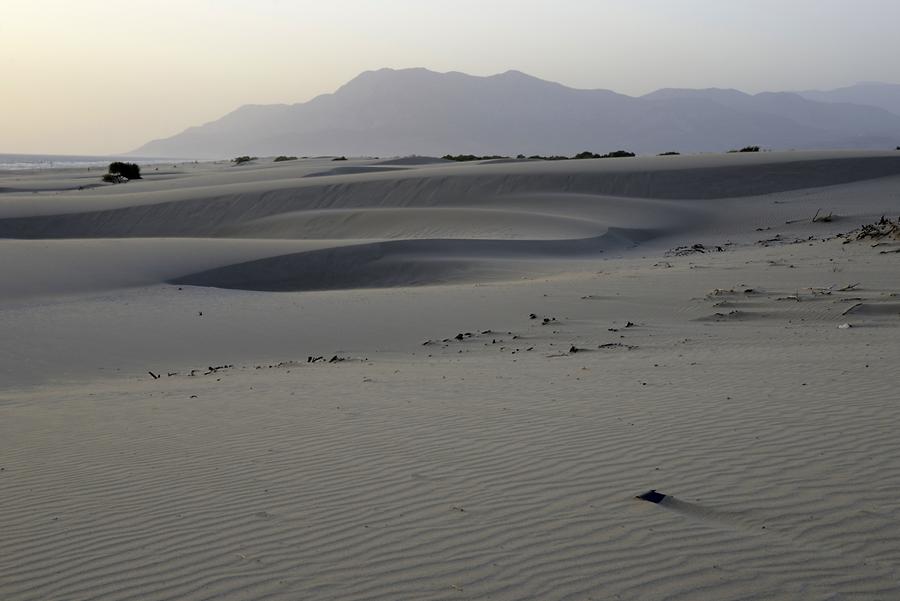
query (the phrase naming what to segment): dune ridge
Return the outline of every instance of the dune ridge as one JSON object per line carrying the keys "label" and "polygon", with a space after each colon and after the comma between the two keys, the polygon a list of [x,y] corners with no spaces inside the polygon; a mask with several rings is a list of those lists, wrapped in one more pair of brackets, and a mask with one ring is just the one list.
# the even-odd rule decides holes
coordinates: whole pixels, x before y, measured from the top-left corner
{"label": "dune ridge", "polygon": [[[225,167],[183,178],[188,184],[172,189],[168,174],[159,180],[104,190],[104,196],[80,195],[60,212],[61,202],[43,196],[26,204],[10,194],[0,206],[0,237],[17,239],[196,238],[319,241],[342,240],[336,249],[308,254],[283,253],[264,259],[256,251],[244,261],[204,269],[188,258],[183,273],[163,280],[180,283],[221,282],[236,288],[241,280],[256,290],[307,290],[456,282],[511,278],[548,273],[548,261],[592,256],[600,251],[627,250],[655,238],[671,238],[720,218],[724,213],[708,201],[756,196],[877,179],[900,174],[900,157],[880,154],[835,156],[825,153],[787,154],[767,157],[670,157],[516,164],[438,165],[417,159],[386,173],[352,172],[387,167],[340,166],[334,174],[308,179],[322,161],[287,166]],[[249,270],[270,274],[272,281],[236,276]],[[246,181],[235,180],[234,169],[240,169]],[[284,275],[293,268],[297,277]]]}
{"label": "dune ridge", "polygon": [[352,245],[272,257],[219,268],[174,279],[171,284],[208,286],[254,290],[329,290],[333,289],[406,286],[486,279],[493,273],[511,273],[522,275],[540,270],[535,262],[564,259],[591,259],[606,249],[635,244],[633,240],[651,236],[645,231],[635,232],[633,236],[621,228],[610,229],[607,234],[594,238],[566,240],[456,240],[440,239],[391,241]]}

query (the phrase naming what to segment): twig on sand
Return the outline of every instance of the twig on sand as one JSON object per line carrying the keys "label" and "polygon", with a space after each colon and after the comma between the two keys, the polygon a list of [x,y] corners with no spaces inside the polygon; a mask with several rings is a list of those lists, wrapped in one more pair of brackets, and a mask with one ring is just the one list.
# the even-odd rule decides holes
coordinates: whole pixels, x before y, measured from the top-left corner
{"label": "twig on sand", "polygon": [[781,301],[790,300],[794,301],[801,302],[801,298],[799,292],[797,294],[791,295],[776,298],[777,301]]}
{"label": "twig on sand", "polygon": [[159,379],[161,376],[151,371],[148,371],[148,374],[155,380]]}
{"label": "twig on sand", "polygon": [[811,287],[808,289],[813,296],[820,295],[831,295],[834,289],[834,284],[827,287]]}
{"label": "twig on sand", "polygon": [[599,349],[614,349],[623,348],[628,350],[632,350],[638,348],[637,346],[622,344],[624,343],[606,343],[598,346]]}
{"label": "twig on sand", "polygon": [[859,307],[863,305],[863,303],[859,302],[860,303],[856,303],[843,312],[841,315],[844,316],[850,313]]}
{"label": "twig on sand", "polygon": [[812,223],[821,222],[831,222],[834,216],[832,212],[830,212],[826,215],[822,215],[822,218],[819,217],[821,211],[821,207],[816,213],[812,220]]}
{"label": "twig on sand", "polygon": [[[835,216],[831,212],[826,215],[819,216],[822,210],[820,207],[816,212],[813,218],[811,219],[811,223],[822,222],[831,222]],[[798,223],[806,221],[805,218],[800,218],[786,221],[785,224],[791,224]]]}
{"label": "twig on sand", "polygon": [[839,236],[845,238],[844,244],[865,239],[875,240],[877,241],[886,238],[896,240],[900,240],[900,218],[896,221],[890,219],[882,216],[880,220],[871,224],[866,224],[855,230]]}

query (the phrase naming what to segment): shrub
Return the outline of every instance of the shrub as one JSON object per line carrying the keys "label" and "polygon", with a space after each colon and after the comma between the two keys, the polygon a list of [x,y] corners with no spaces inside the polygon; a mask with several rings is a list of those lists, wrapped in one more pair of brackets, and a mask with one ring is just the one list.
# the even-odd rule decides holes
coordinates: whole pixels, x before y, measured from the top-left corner
{"label": "shrub", "polygon": [[280,162],[297,160],[297,156],[289,156],[281,155],[276,157],[275,157],[273,162]]}
{"label": "shrub", "polygon": [[453,155],[447,154],[442,157],[442,159],[447,160],[461,162],[475,161],[497,159],[508,159],[508,156],[494,155],[476,156],[478,155],[467,154]]}
{"label": "shrub", "polygon": [[[543,155],[532,155],[527,157],[528,159],[550,161],[607,158],[632,157],[636,156],[634,153],[623,150],[618,150],[602,155],[588,151],[581,152],[571,157],[556,155],[545,156]],[[509,156],[501,155],[489,155],[481,156],[470,154],[465,154],[455,155],[447,154],[442,157],[445,160],[461,162],[489,160],[496,159],[509,159]],[[527,158],[524,154],[520,154],[515,157],[520,160]]]}
{"label": "shrub", "polygon": [[582,159],[612,158],[635,157],[634,153],[623,150],[618,150],[602,155],[586,151],[577,154],[572,158],[577,160]]}
{"label": "shrub", "polygon": [[348,159],[344,156],[339,156],[341,157],[336,157],[331,160],[335,161],[347,161]]}
{"label": "shrub", "polygon": [[102,181],[107,183],[111,183],[115,184],[128,182],[129,180],[120,174],[107,173],[102,176]]}
{"label": "shrub", "polygon": [[527,158],[532,159],[536,159],[548,161],[569,160],[569,157],[557,155],[546,156],[540,155],[533,155]]}
{"label": "shrub", "polygon": [[259,157],[253,157],[246,155],[240,156],[233,159],[232,161],[235,165],[239,165],[250,162],[257,159]]}
{"label": "shrub", "polygon": [[610,152],[598,158],[619,158],[632,157],[636,156],[635,153],[630,152],[623,150],[616,150],[618,151]]}
{"label": "shrub", "polygon": [[760,152],[760,146],[747,146],[738,150],[731,150],[727,153],[743,153]]}
{"label": "shrub", "polygon": [[680,153],[675,151],[668,151],[666,152],[661,153],[657,156],[671,156],[680,155]]}
{"label": "shrub", "polygon": [[140,168],[137,164],[117,161],[110,164],[108,168],[108,174],[122,176],[128,180],[137,179],[141,179]]}

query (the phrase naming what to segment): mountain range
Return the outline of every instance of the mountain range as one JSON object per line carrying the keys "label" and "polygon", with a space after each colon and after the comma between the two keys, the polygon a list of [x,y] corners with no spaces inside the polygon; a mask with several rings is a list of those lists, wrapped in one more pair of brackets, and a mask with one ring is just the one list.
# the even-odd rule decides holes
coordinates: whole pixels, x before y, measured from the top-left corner
{"label": "mountain range", "polygon": [[625,149],[640,153],[721,151],[755,144],[767,149],[894,148],[900,145],[900,84],[864,83],[831,91],[769,92],[752,95],[731,89],[662,89],[637,98],[602,89],[575,89],[515,71],[484,77],[416,69],[366,71],[332,93],[320,95],[307,102],[288,105],[245,105],[217,120],[188,129],[172,137],[151,141],[128,154],[139,156],[226,158],[238,155],[333,155],[373,156],[467,154],[573,154],[582,150],[603,151]]}

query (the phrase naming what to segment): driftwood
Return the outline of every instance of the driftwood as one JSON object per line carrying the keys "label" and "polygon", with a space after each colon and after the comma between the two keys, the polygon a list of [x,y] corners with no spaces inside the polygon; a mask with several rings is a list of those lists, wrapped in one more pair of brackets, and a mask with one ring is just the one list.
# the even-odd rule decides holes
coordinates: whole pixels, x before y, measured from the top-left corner
{"label": "driftwood", "polygon": [[[900,219],[894,221],[883,216],[878,221],[872,224],[866,224],[857,229],[852,231],[845,235],[844,244],[865,239],[878,240],[885,238],[900,240]],[[897,251],[887,251],[891,253]]]}
{"label": "driftwood", "polygon": [[665,256],[669,257],[680,256],[687,256],[693,254],[704,254],[710,252],[723,252],[724,250],[723,246],[718,245],[707,247],[702,244],[696,243],[689,246],[680,246],[665,252]]}

